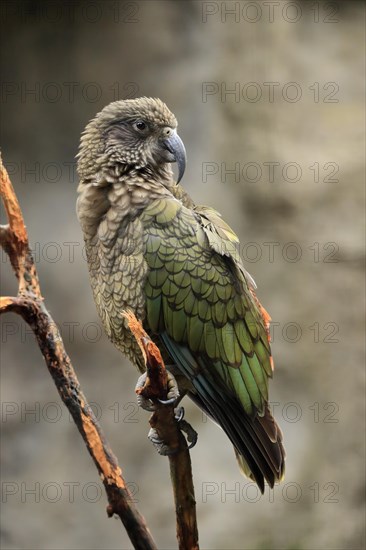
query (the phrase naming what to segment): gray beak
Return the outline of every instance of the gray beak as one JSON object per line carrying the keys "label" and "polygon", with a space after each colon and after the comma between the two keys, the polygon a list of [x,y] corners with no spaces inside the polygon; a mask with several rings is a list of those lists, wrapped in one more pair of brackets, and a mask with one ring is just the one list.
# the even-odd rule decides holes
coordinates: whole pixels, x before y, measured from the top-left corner
{"label": "gray beak", "polygon": [[177,183],[179,183],[184,175],[186,164],[186,153],[184,145],[181,139],[178,134],[174,131],[171,136],[163,140],[163,144],[166,150],[170,153],[172,158],[168,162],[176,162],[178,167],[178,176]]}

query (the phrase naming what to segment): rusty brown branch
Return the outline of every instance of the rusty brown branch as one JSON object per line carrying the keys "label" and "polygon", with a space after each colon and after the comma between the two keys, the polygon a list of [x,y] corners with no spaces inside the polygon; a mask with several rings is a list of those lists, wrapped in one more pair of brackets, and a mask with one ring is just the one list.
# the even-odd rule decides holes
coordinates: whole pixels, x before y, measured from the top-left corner
{"label": "rusty brown branch", "polygon": [[11,263],[19,282],[18,297],[1,297],[0,302],[0,313],[12,311],[22,316],[33,330],[49,371],[54,381],[62,400],[68,409],[86,444],[88,450],[96,466],[105,488],[109,504],[107,508],[108,517],[118,514],[134,547],[140,550],[153,550],[157,548],[144,519],[135,506],[117,461],[82,391],[69,357],[66,352],[59,330],[44,305],[36,270],[29,246],[28,237],[21,210],[7,172],[0,158],[0,168],[1,174],[0,191],[7,215],[9,224],[0,228],[0,243],[9,256]]}
{"label": "rusty brown branch", "polygon": [[128,323],[144,355],[147,369],[147,378],[144,387],[136,391],[146,398],[153,400],[156,405],[156,409],[150,419],[150,425],[157,431],[159,438],[175,453],[169,455],[170,473],[173,489],[176,514],[176,526],[177,538],[180,550],[199,550],[196,512],[196,503],[195,499],[190,455],[187,443],[180,429],[174,414],[174,405],[161,405],[155,398],[166,399],[167,387],[167,374],[164,363],[159,350],[144,331],[141,325],[130,311],[125,313]]}

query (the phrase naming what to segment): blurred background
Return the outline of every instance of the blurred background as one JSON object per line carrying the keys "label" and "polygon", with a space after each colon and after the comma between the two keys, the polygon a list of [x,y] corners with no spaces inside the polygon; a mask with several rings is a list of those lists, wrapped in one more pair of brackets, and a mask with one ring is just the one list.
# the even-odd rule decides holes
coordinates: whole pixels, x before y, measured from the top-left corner
{"label": "blurred background", "polygon": [[[2,2],[2,153],[23,210],[47,306],[59,326],[84,391],[91,403],[119,460],[141,511],[145,516],[160,549],[176,548],[173,501],[167,459],[158,456],[147,439],[149,414],[137,409],[134,388],[138,373],[104,337],[90,291],[81,233],[75,214],[77,180],[74,161],[80,134],[88,121],[111,100],[151,95],[163,99],[179,119],[179,132],[187,149],[188,165],[183,184],[197,203],[215,206],[241,237],[243,262],[258,284],[258,296],[273,317],[272,336],[276,369],[270,395],[275,415],[283,430],[287,453],[286,482],[263,495],[239,473],[231,446],[224,434],[187,401],[186,417],[200,434],[192,455],[201,547],[208,549],[364,549],[364,326],[363,322],[364,194],[364,64],[365,10],[362,2],[250,2],[110,1],[69,2]],[[77,431],[60,400],[30,331],[15,314],[1,317],[1,477],[2,499],[1,548],[6,549],[101,549],[132,548],[119,521],[106,519],[106,498],[95,469]],[[14,294],[18,285],[3,251],[1,258],[1,295]]]}

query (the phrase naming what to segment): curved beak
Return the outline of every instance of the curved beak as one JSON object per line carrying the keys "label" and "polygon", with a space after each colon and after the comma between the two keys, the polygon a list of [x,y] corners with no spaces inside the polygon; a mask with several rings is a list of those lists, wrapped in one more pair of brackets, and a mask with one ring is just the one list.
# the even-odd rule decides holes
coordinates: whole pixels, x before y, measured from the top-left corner
{"label": "curved beak", "polygon": [[186,151],[183,143],[181,139],[178,134],[174,131],[170,136],[162,140],[164,147],[171,155],[168,162],[176,162],[178,167],[178,176],[177,183],[179,183],[183,176],[185,171],[186,163]]}

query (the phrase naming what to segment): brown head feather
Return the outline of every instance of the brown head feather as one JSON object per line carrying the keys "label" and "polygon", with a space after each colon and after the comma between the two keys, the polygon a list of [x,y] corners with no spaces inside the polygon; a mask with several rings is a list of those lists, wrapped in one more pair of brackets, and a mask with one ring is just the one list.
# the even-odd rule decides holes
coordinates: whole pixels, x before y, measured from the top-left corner
{"label": "brown head feather", "polygon": [[[106,169],[114,169],[117,165],[123,173],[125,169],[143,169],[147,168],[153,171],[155,167],[159,169],[159,164],[166,164],[167,160],[162,158],[158,144],[164,129],[169,128],[173,130],[177,129],[177,120],[165,104],[160,99],[143,97],[136,99],[122,100],[110,103],[89,122],[82,134],[78,156],[78,173],[81,181],[88,181],[95,180],[96,172]],[[143,122],[146,126],[146,132],[138,132],[136,128],[136,122]],[[167,167],[170,174],[170,168]]]}

